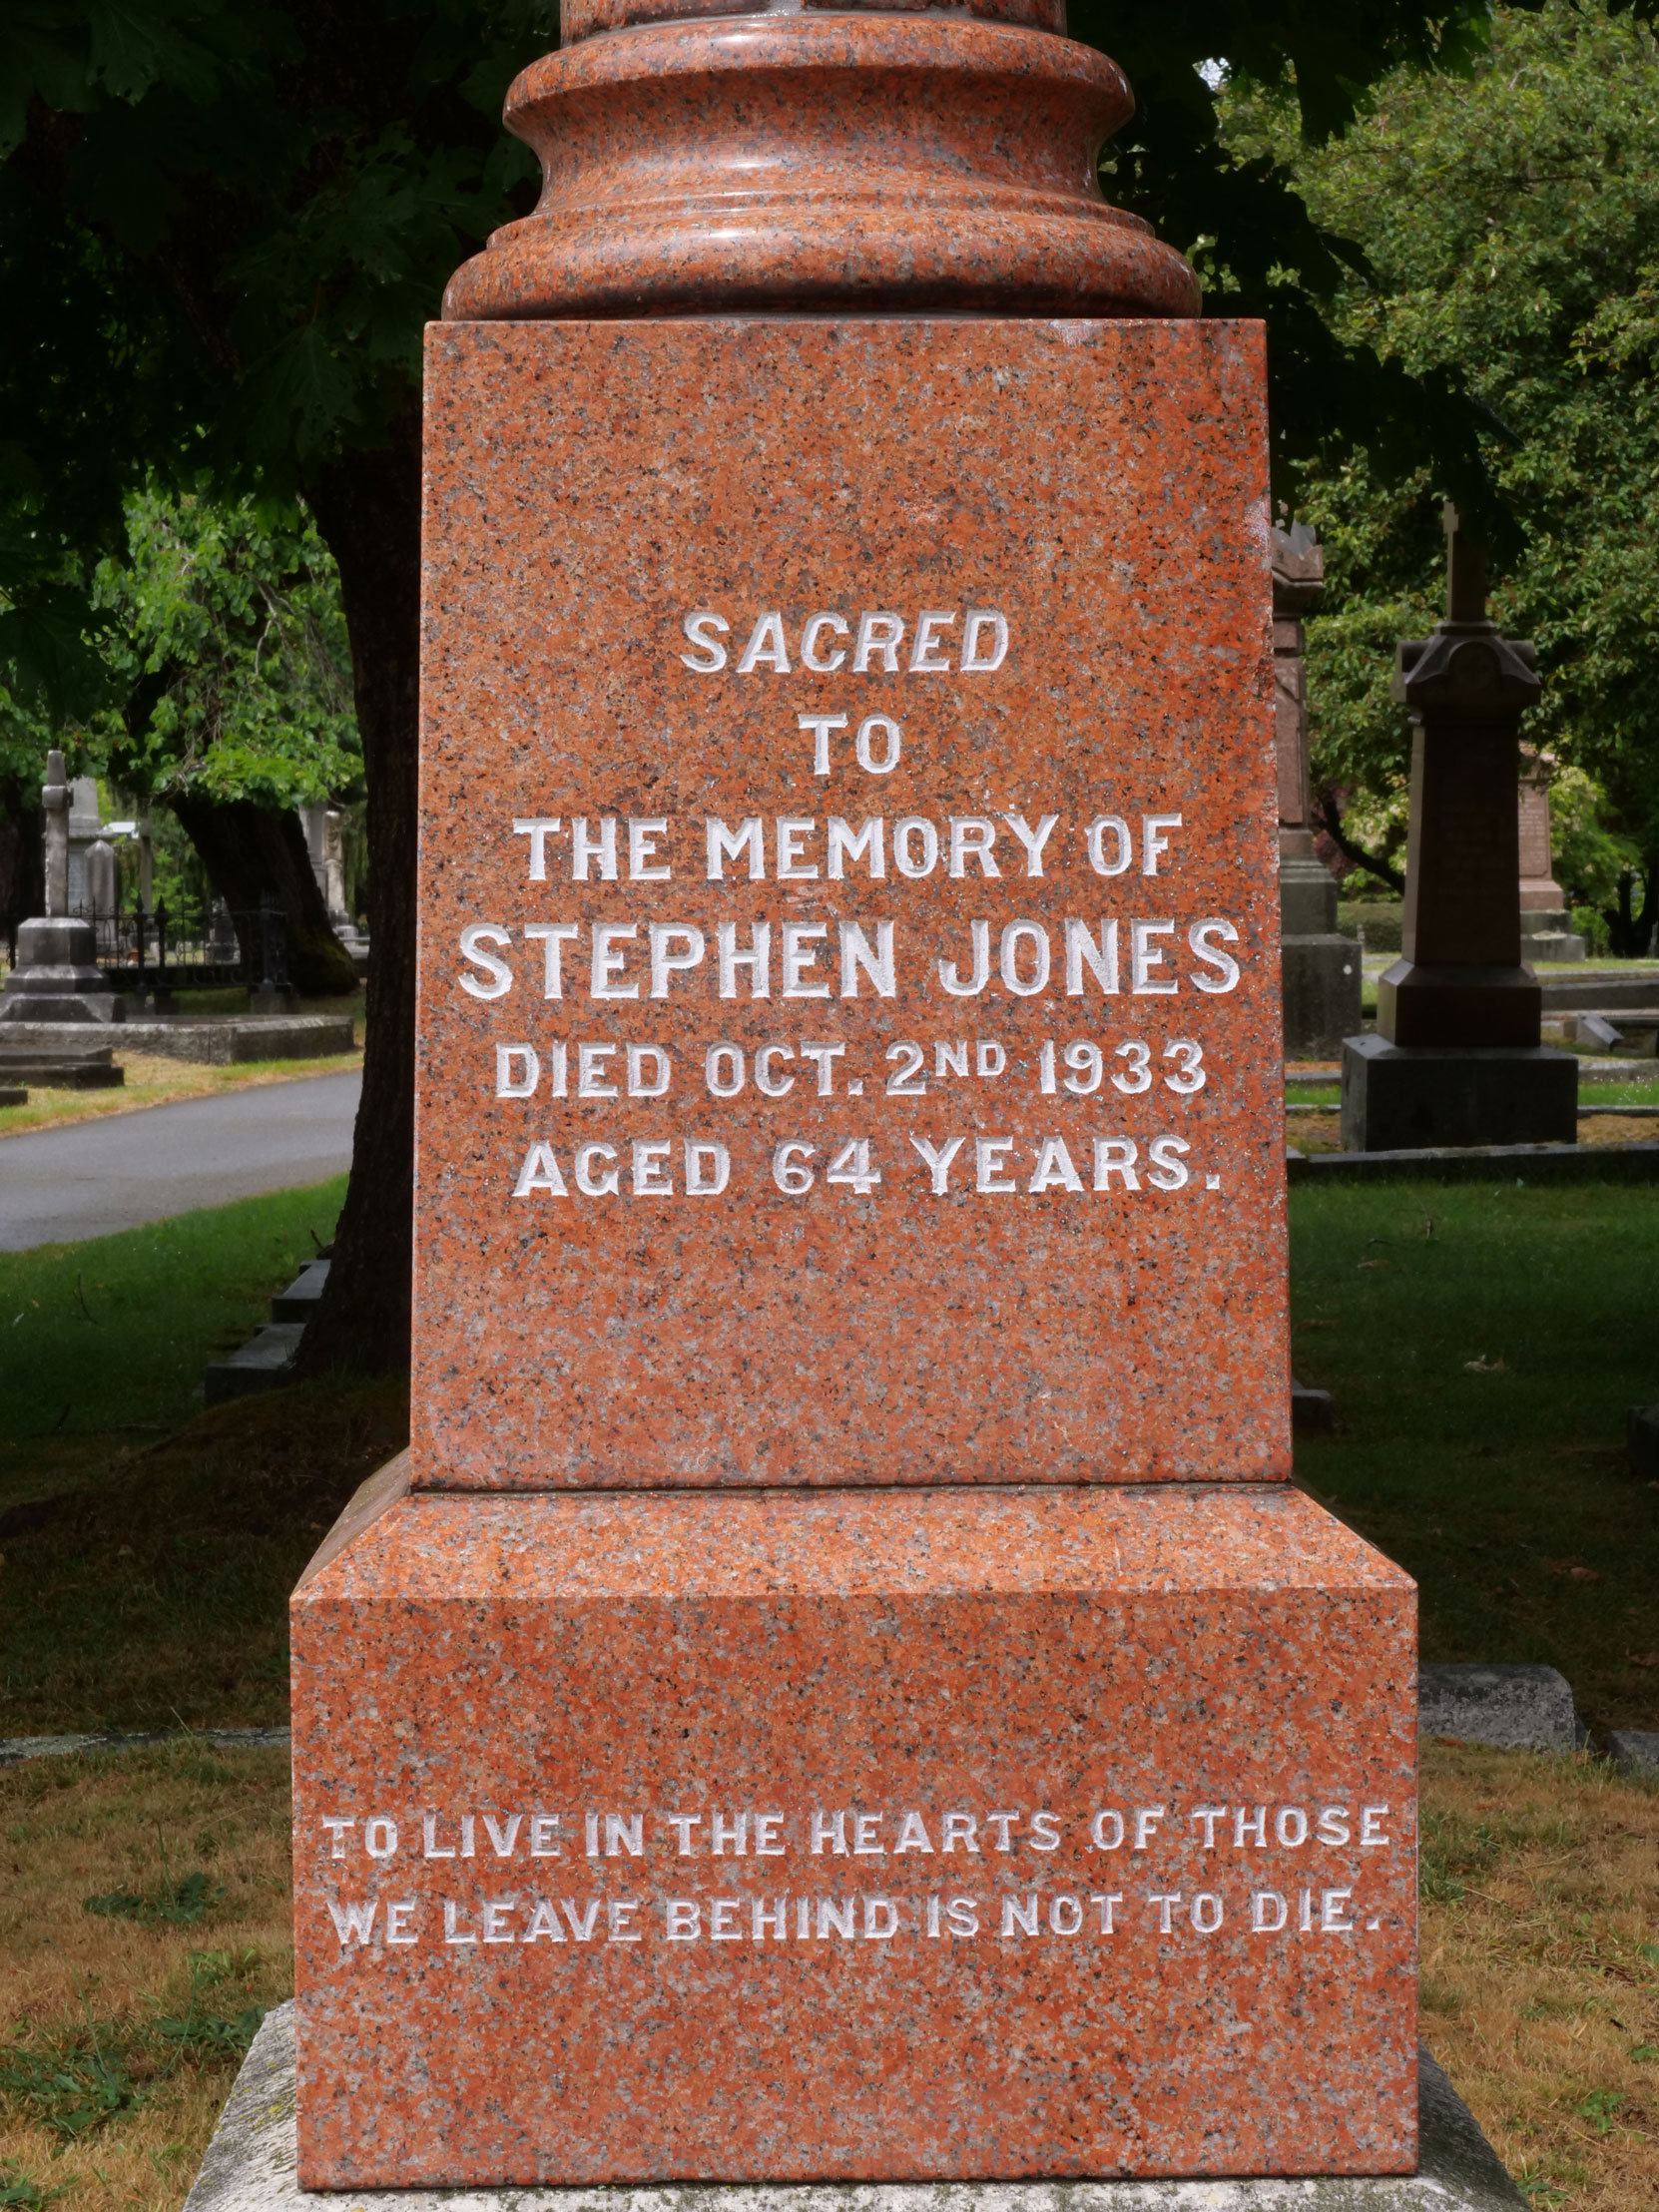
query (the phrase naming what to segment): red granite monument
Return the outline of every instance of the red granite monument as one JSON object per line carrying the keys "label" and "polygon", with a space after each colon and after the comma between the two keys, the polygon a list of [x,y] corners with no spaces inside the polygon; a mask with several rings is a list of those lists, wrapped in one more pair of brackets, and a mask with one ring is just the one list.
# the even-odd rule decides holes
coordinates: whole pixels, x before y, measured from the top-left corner
{"label": "red granite monument", "polygon": [[1262,332],[1199,318],[1191,271],[1095,191],[1095,148],[1131,111],[1122,76],[1040,7],[962,13],[695,16],[566,9],[565,49],[519,79],[507,120],[543,157],[543,204],[458,275],[428,345],[414,1403],[411,1453],[368,1488],[308,1570],[293,1603],[299,2176],[306,2187],[1409,2171],[1414,2159],[1414,1612],[1407,1578],[1290,1485],[1274,742]]}

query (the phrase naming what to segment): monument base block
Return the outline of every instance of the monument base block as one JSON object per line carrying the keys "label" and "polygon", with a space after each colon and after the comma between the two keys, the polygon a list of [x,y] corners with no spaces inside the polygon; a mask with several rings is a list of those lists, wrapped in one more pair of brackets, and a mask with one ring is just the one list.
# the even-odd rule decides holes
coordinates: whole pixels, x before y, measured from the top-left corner
{"label": "monument base block", "polygon": [[850,2185],[635,2187],[624,2192],[575,2189],[452,2194],[358,2191],[336,2198],[301,2190],[297,2176],[292,2005],[268,2013],[225,2107],[184,2212],[332,2212],[336,2202],[342,2212],[1520,2212],[1525,2201],[1438,2064],[1423,2050],[1417,2056],[1418,2168],[1409,2176],[1199,2181],[1099,2181],[857,2186]]}
{"label": "monument base block", "polygon": [[[1360,943],[1338,931],[1338,886],[1313,849],[1309,833],[1283,831],[1279,872],[1284,1051],[1286,1059],[1325,1058],[1340,1053],[1343,1039],[1360,1028],[1362,1011],[1362,955]],[[1287,837],[1306,839],[1307,851],[1282,849]]]}
{"label": "monument base block", "polygon": [[1345,1152],[1375,1152],[1460,1146],[1576,1142],[1577,1056],[1551,1047],[1422,1047],[1397,1045],[1370,1033],[1344,1040],[1342,1070],[1342,1139]]}
{"label": "monument base block", "polygon": [[306,2188],[377,2189],[675,2181],[804,2182],[1409,2172],[1415,2164],[1414,1589],[1401,1571],[1286,1484],[410,1495],[397,1465],[366,1488],[305,1575],[291,1605],[300,2181]]}
{"label": "monument base block", "polygon": [[1326,1059],[1340,1053],[1344,1039],[1358,1028],[1362,1015],[1362,955],[1358,941],[1340,933],[1281,937],[1285,1055],[1287,1059]]}
{"label": "monument base block", "polygon": [[1563,908],[1529,910],[1523,907],[1520,917],[1522,959],[1529,963],[1537,961],[1576,962],[1588,958],[1588,943],[1585,937],[1572,930],[1570,912]]}
{"label": "monument base block", "polygon": [[121,1019],[125,1009],[97,965],[95,928],[88,920],[69,917],[36,917],[19,924],[15,961],[0,997],[0,1022],[107,1022]]}

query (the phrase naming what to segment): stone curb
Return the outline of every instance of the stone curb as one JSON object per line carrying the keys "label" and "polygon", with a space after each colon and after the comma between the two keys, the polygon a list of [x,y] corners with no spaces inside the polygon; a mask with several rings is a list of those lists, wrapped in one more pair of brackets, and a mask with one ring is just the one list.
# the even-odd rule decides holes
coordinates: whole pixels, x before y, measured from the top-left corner
{"label": "stone curb", "polygon": [[1450,1148],[1363,1153],[1303,1154],[1293,1149],[1288,1153],[1288,1180],[1293,1184],[1416,1179],[1432,1181],[1514,1180],[1533,1184],[1598,1182],[1639,1183],[1659,1181],[1659,1142],[1639,1141],[1595,1146],[1537,1145]]}
{"label": "stone curb", "polygon": [[[235,1065],[280,1058],[314,1058],[354,1051],[354,1014],[310,1014],[306,1015],[253,1015],[212,1018],[176,1017],[161,1021],[119,1020],[98,1024],[99,1044],[209,1065]],[[8,1020],[0,1032],[8,1045],[30,1044],[48,1047],[64,1032],[62,1023]]]}
{"label": "stone curb", "polygon": [[291,2001],[268,2013],[232,2090],[184,2212],[1519,2212],[1525,2201],[1438,2064],[1419,2050],[1420,2166],[1415,2176],[1275,2179],[770,2184],[681,2184],[302,2192],[297,2183],[293,2009]]}
{"label": "stone curb", "polygon": [[123,1734],[109,1733],[68,1734],[0,1739],[0,1769],[38,1758],[125,1751],[147,1747],[192,1744],[225,1750],[289,1747],[291,1731],[287,1727]]}

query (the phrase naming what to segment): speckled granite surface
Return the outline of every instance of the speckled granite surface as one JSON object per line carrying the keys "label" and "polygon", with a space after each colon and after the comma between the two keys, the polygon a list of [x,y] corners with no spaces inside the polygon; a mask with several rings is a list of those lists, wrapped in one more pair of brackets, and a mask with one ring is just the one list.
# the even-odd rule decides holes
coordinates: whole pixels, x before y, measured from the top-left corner
{"label": "speckled granite surface", "polygon": [[1287,2179],[767,2186],[672,2185],[566,2189],[356,2191],[326,2196],[300,2190],[296,2171],[292,2007],[285,2004],[269,2014],[242,2069],[185,2212],[324,2212],[331,2204],[355,2212],[1520,2212],[1525,2202],[1445,2076],[1425,2050],[1419,2054],[1418,2089],[1421,2165],[1414,2176]]}
{"label": "speckled granite surface", "polygon": [[1288,1485],[491,1495],[408,1494],[394,1477],[357,1512],[349,1540],[304,1580],[292,1606],[296,1959],[301,2010],[302,2172],[315,2187],[705,2178],[766,2180],[1408,2169],[1414,2161],[1414,1591],[1402,1573]]}
{"label": "speckled granite surface", "polygon": [[[1016,0],[976,11],[799,10],[710,15],[703,8],[602,1],[568,11],[564,48],[526,69],[508,92],[505,121],[541,158],[545,184],[535,214],[503,228],[452,277],[443,304],[450,320],[706,313],[734,308],[1195,315],[1199,286],[1191,267],[1139,218],[1107,206],[1099,189],[1096,150],[1134,111],[1124,74],[1101,52],[1008,17],[1057,13],[1050,0]],[[617,12],[653,20],[587,37]]]}
{"label": "speckled granite surface", "polygon": [[1254,323],[718,320],[435,326],[429,334],[413,1431],[414,1482],[456,1488],[1272,1478],[1290,1471],[1276,838],[1261,332]]}

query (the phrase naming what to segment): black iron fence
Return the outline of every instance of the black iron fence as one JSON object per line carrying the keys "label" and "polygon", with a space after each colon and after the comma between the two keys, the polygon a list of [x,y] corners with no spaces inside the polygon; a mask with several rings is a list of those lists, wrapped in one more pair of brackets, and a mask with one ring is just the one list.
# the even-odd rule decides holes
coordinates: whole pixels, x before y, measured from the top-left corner
{"label": "black iron fence", "polygon": [[[151,911],[136,899],[130,908],[101,911],[85,906],[71,907],[72,916],[92,923],[98,964],[108,984],[115,990],[163,994],[182,988],[288,988],[288,928],[280,900],[272,892],[257,909],[235,910],[217,900],[209,908],[184,904],[172,910],[164,898]],[[2,921],[9,965],[17,964],[17,931],[23,916],[8,916]]]}

